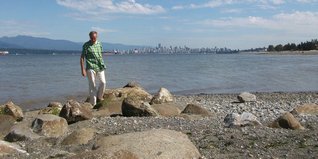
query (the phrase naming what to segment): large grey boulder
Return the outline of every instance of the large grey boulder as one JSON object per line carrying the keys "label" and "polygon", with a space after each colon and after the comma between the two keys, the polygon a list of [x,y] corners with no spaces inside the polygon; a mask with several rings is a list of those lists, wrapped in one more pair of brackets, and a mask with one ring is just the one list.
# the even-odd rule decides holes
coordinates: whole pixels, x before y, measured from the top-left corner
{"label": "large grey boulder", "polygon": [[27,155],[29,154],[18,145],[13,143],[12,143],[4,141],[1,141],[0,139],[0,157],[4,157],[4,159],[6,155],[17,153],[21,153]]}
{"label": "large grey boulder", "polygon": [[139,99],[133,98],[127,98],[123,101],[122,106],[122,115],[128,117],[137,116],[141,117],[148,116],[157,116],[160,114],[154,109],[153,109],[149,103]]}
{"label": "large grey boulder", "polygon": [[60,112],[59,116],[65,118],[68,123],[71,124],[80,121],[84,120],[88,120],[92,118],[93,116],[92,111],[87,107],[81,105],[81,104],[74,100],[70,100],[65,104]]}
{"label": "large grey boulder", "polygon": [[27,122],[22,122],[15,125],[13,126],[10,131],[5,137],[5,140],[11,142],[21,141],[30,140],[28,141],[38,139],[42,136],[37,135],[39,134],[34,133],[31,127],[31,123]]}
{"label": "large grey boulder", "polygon": [[280,128],[291,129],[295,130],[300,129],[302,130],[305,129],[299,122],[291,113],[287,112],[283,114],[269,125],[269,127],[276,128]]}
{"label": "large grey boulder", "polygon": [[[187,135],[177,131],[162,129],[149,130],[149,131],[129,133],[120,135],[103,137],[96,142],[93,147],[94,151],[89,154],[97,154],[101,152],[115,153],[121,151],[126,154],[135,158],[142,158],[146,159],[150,158],[163,159],[173,159],[177,158],[188,159],[197,159],[201,157],[201,156],[198,150],[189,139]],[[82,155],[78,155],[79,159],[83,157]]]}
{"label": "large grey boulder", "polygon": [[236,113],[228,114],[227,115],[224,119],[225,126],[228,127],[236,127],[253,126],[258,126],[263,125],[258,121],[256,116],[252,114],[247,112],[243,112],[241,115]]}
{"label": "large grey boulder", "polygon": [[32,127],[33,131],[41,135],[48,137],[54,137],[56,138],[62,136],[66,134],[68,130],[68,126],[67,121],[63,118],[54,115],[48,114],[43,114],[45,115],[40,115],[36,117],[32,124]]}
{"label": "large grey boulder", "polygon": [[22,110],[19,106],[15,105],[12,101],[10,101],[8,102],[2,106],[2,111],[3,111],[2,113],[6,115],[10,115],[14,117],[17,121],[22,121],[24,117],[23,111]]}
{"label": "large grey boulder", "polygon": [[175,100],[173,95],[165,88],[160,88],[160,89],[157,94],[153,97],[150,103],[151,104],[160,104],[168,102],[174,102]]}
{"label": "large grey boulder", "polygon": [[256,100],[256,95],[252,94],[248,92],[244,92],[240,94],[239,94],[237,98],[238,98],[239,102],[243,102],[241,103],[248,102],[256,102],[257,98]]}

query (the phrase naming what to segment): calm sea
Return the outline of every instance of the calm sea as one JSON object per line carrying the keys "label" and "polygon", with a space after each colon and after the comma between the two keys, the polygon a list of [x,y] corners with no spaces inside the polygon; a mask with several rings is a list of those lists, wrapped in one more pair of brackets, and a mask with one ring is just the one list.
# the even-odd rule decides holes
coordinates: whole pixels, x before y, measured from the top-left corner
{"label": "calm sea", "polygon": [[[156,92],[160,87],[165,87],[176,94],[211,93],[235,93],[244,91],[259,92],[286,91],[318,91],[318,56],[289,56],[232,54],[233,55],[124,55],[104,56],[107,67],[106,75],[108,88],[122,87],[130,81],[137,81],[147,90],[152,93]],[[81,76],[79,61],[79,55],[20,55],[18,56],[12,55],[0,56],[0,103],[4,103],[10,99],[25,109],[31,109],[45,107],[51,101],[57,100],[63,102],[70,98],[74,98],[83,100],[87,94],[88,90],[88,84],[87,79]]]}

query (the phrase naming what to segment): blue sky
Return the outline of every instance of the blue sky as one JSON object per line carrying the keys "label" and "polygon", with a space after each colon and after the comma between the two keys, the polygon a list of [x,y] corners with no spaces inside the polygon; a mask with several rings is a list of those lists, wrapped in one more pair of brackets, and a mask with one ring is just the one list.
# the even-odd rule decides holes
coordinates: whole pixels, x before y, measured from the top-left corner
{"label": "blue sky", "polygon": [[192,47],[227,47],[235,49],[241,49],[266,46],[270,44],[275,44],[291,42],[297,43],[303,41],[318,38],[318,0],[199,0],[29,0],[3,0],[1,3],[0,18],[0,36],[5,36],[28,35],[39,37],[45,37],[55,39],[64,39],[79,42],[87,41],[89,31],[94,30],[98,31],[100,40],[105,42],[154,46],[160,43],[166,46],[181,46],[186,45]]}

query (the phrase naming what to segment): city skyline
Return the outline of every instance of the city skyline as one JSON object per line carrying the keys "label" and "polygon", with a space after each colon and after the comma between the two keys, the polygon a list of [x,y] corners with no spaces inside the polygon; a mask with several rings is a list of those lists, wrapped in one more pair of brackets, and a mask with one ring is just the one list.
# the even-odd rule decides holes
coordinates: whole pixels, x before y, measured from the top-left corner
{"label": "city skyline", "polygon": [[192,48],[200,48],[216,46],[220,48],[227,47],[233,49],[244,49],[268,46],[269,44],[292,43],[297,43],[311,39],[316,39],[318,34],[315,30],[318,25],[318,0],[297,0],[293,1],[281,0],[263,0],[259,1],[253,0],[218,0],[176,1],[164,0],[160,1],[130,0],[76,0],[34,1],[23,1],[13,0],[2,2],[2,8],[0,16],[0,37],[5,36],[28,35],[38,37],[45,37],[53,39],[63,39],[78,42],[87,41],[89,30],[95,30],[100,33],[99,37],[101,41],[134,45],[156,46],[159,42],[166,46],[188,46]]}

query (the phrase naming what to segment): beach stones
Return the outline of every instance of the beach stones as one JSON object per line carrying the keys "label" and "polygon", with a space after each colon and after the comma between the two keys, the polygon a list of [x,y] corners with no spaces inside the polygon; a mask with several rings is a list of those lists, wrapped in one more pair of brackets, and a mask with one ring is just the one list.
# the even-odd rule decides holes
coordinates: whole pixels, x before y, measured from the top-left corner
{"label": "beach stones", "polygon": [[[120,150],[127,155],[136,157],[137,158],[155,158],[159,159],[174,158],[190,158],[188,159],[196,158],[200,158],[201,156],[198,150],[189,139],[185,134],[176,131],[163,129],[155,129],[153,130],[139,132],[129,133],[120,135],[104,137],[100,139],[94,144],[92,154],[96,154],[99,152],[103,152],[115,153]],[[82,157],[79,154],[78,157]]]}
{"label": "beach stones", "polygon": [[90,128],[82,128],[77,130],[76,130],[69,135],[63,140],[61,144],[66,145],[75,145],[86,144],[92,139],[93,139],[95,132],[95,130]]}
{"label": "beach stones", "polygon": [[2,157],[10,154],[17,153],[21,153],[27,155],[29,154],[18,145],[13,143],[12,143],[4,141],[1,141],[0,139],[0,157]]}
{"label": "beach stones", "polygon": [[201,115],[203,117],[210,116],[213,114],[204,108],[200,106],[193,104],[188,104],[181,113],[191,115]]}
{"label": "beach stones", "polygon": [[257,117],[256,116],[252,114],[247,112],[243,112],[241,115],[236,113],[227,114],[225,118],[224,119],[225,127],[236,127],[253,126],[260,126],[261,124],[257,119]]}
{"label": "beach stones", "polygon": [[302,105],[293,109],[291,113],[295,115],[318,115],[318,105],[316,104],[306,104]]}
{"label": "beach stones", "polygon": [[274,122],[269,125],[269,126],[274,128],[278,128],[293,129],[293,130],[300,129],[304,129],[304,128],[299,122],[291,113],[287,112],[285,113],[274,121]]}
{"label": "beach stones", "polygon": [[61,117],[65,118],[66,120],[69,124],[74,123],[79,121],[91,119],[93,116],[93,115],[90,109],[86,107],[81,105],[81,104],[74,100],[69,100],[63,107],[59,115]]}
{"label": "beach stones", "polygon": [[160,88],[160,89],[157,94],[153,97],[150,103],[151,104],[160,104],[168,102],[173,102],[175,100],[173,95],[165,88]]}
{"label": "beach stones", "polygon": [[256,102],[256,95],[252,94],[248,92],[244,92],[240,94],[237,96],[237,99],[240,100],[238,101],[243,103],[246,102]]}
{"label": "beach stones", "polygon": [[62,136],[67,133],[68,129],[68,125],[66,120],[65,119],[54,115],[48,114],[43,114],[45,115],[40,115],[36,117],[36,118],[32,123],[32,127],[33,131],[41,135],[48,137],[58,137]]}
{"label": "beach stones", "polygon": [[141,117],[146,116],[158,116],[159,114],[154,108],[153,109],[149,103],[139,99],[133,98],[127,98],[123,101],[122,106],[122,115],[128,117],[137,116]]}
{"label": "beach stones", "polygon": [[13,116],[14,117],[16,121],[22,121],[24,116],[23,113],[22,109],[18,106],[13,103],[14,102],[10,101],[3,105],[2,108],[0,108],[1,109],[2,109],[2,114],[9,115]]}

